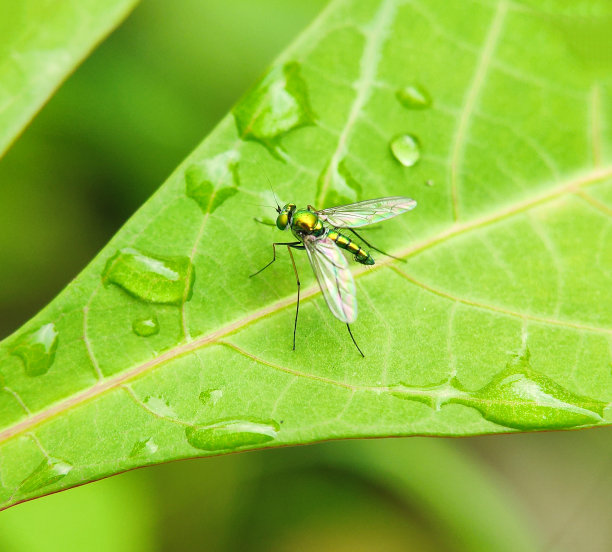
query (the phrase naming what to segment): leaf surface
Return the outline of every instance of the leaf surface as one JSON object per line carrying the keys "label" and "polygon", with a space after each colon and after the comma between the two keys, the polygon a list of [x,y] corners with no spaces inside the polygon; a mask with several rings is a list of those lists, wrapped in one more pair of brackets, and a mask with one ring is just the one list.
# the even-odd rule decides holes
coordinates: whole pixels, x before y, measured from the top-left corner
{"label": "leaf surface", "polygon": [[[0,502],[4,506],[135,467],[177,459],[340,438],[413,435],[460,435],[587,427],[610,424],[612,325],[612,115],[611,56],[584,50],[583,38],[606,43],[610,12],[606,2],[524,2],[357,0],[333,2],[69,287],[26,326],[0,344]],[[255,278],[248,277],[271,260],[271,243],[291,237],[252,219],[274,216],[268,178],[282,201],[325,207],[382,196],[410,196],[419,203],[415,210],[362,232],[368,241],[406,262],[378,255],[374,267],[353,265],[360,313],[352,331],[367,357],[361,360],[345,328],[328,311],[303,253],[295,251],[302,289],[296,351],[290,350],[296,299],[295,280],[287,252],[279,250],[279,260]]]}
{"label": "leaf surface", "polygon": [[94,46],[120,22],[136,4],[138,0],[73,0],[58,2],[51,0],[0,0],[0,157],[57,87]]}

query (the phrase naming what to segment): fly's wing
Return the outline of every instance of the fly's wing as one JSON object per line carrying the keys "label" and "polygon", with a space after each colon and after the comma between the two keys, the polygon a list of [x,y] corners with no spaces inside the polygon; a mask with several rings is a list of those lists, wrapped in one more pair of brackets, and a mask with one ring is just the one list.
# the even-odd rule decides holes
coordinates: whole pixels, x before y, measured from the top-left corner
{"label": "fly's wing", "polygon": [[327,209],[316,211],[317,215],[324,221],[335,227],[341,228],[346,227],[353,228],[373,224],[388,219],[412,209],[416,206],[416,201],[406,197],[397,196],[368,200],[352,204],[339,206]]}
{"label": "fly's wing", "polygon": [[355,321],[357,314],[356,292],[354,280],[349,268],[347,260],[333,241],[326,237],[316,238],[312,236],[304,236],[303,242],[312,267],[328,306],[334,316],[343,322],[348,323]]}

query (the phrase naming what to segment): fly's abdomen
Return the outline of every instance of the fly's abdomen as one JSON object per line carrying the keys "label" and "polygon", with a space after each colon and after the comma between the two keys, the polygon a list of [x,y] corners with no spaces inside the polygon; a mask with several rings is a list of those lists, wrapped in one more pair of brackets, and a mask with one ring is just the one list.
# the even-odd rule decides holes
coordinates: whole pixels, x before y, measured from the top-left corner
{"label": "fly's abdomen", "polygon": [[373,265],[374,261],[370,254],[349,238],[334,230],[330,230],[327,234],[327,237],[334,241],[339,247],[351,252],[354,256],[354,260],[365,265]]}

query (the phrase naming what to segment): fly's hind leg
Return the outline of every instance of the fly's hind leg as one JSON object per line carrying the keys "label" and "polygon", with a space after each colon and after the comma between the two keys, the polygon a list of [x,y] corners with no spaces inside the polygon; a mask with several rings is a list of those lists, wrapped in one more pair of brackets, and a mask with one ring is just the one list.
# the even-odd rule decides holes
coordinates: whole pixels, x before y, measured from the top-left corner
{"label": "fly's hind leg", "polygon": [[358,345],[353,335],[349,324],[347,322],[346,325],[350,336],[355,346],[363,358],[365,358],[365,356]]}
{"label": "fly's hind leg", "polygon": [[385,252],[377,248],[364,239],[361,235],[351,228],[347,228],[345,229],[350,231],[358,238],[370,248],[384,255],[394,259],[402,262],[406,262],[404,259],[396,257]]}

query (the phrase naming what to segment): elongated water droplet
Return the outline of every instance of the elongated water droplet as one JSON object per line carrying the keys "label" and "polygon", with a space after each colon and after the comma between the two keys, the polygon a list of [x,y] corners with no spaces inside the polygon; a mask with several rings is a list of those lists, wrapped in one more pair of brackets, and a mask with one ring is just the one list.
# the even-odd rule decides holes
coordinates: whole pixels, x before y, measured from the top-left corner
{"label": "elongated water droplet", "polygon": [[236,420],[222,420],[208,426],[194,426],[186,428],[186,436],[189,443],[195,448],[208,451],[231,450],[246,446],[261,444],[276,439],[280,426],[276,421]]}
{"label": "elongated water droplet", "polygon": [[234,107],[233,112],[240,137],[247,140],[256,140],[266,146],[273,155],[280,157],[277,150],[280,149],[280,139],[285,133],[303,126],[313,124],[315,117],[310,105],[306,83],[300,73],[300,63],[290,62],[281,67],[274,67],[247,96]]}
{"label": "elongated water droplet", "polygon": [[395,137],[390,144],[390,148],[395,158],[405,167],[410,167],[414,165],[419,161],[421,153],[420,150],[420,146],[417,138],[409,134],[405,134]]}
{"label": "elongated water droplet", "polygon": [[485,419],[503,426],[523,430],[567,428],[594,424],[603,421],[603,413],[607,403],[572,393],[546,376],[532,370],[528,365],[529,350],[509,363],[507,368],[495,376],[492,381],[480,389],[472,392],[464,390],[456,379],[431,386],[414,387],[402,384],[390,387],[390,393],[399,398],[421,402],[438,409],[445,404],[459,404],[471,407],[479,411]]}
{"label": "elongated water droplet", "polygon": [[202,404],[209,405],[215,405],[221,398],[223,394],[223,391],[219,389],[212,389],[210,390],[205,390],[200,393],[199,398]]}
{"label": "elongated water droplet", "polygon": [[417,84],[412,84],[396,91],[396,97],[401,104],[403,106],[409,109],[425,109],[430,107],[432,103],[431,95],[421,86]]}
{"label": "elongated water droplet", "polygon": [[164,398],[155,396],[150,396],[145,398],[144,403],[146,407],[157,415],[162,417],[171,418],[178,418],[174,410]]}
{"label": "elongated water droplet", "polygon": [[526,430],[537,429],[556,429],[573,427],[601,422],[606,403],[572,393],[549,378],[532,370],[528,364],[528,352],[508,365],[507,369],[495,376],[490,383],[476,391],[448,401],[476,408],[488,420],[509,427]]}
{"label": "elongated water droplet", "polygon": [[185,172],[186,190],[186,195],[195,201],[205,214],[212,213],[228,199],[237,193],[239,184],[238,169],[239,154],[233,150],[218,155],[215,157],[190,166]]}
{"label": "elongated water droplet", "polygon": [[72,470],[73,466],[65,461],[55,458],[50,457],[42,461],[30,475],[19,485],[18,492],[23,493],[29,493],[54,483],[58,481],[64,477]]}
{"label": "elongated water droplet", "polygon": [[362,186],[349,170],[346,159],[341,160],[336,166],[332,158],[325,166],[318,177],[316,197],[320,197],[324,195],[324,200],[325,205],[343,205],[356,202],[362,194]]}
{"label": "elongated water droplet", "polygon": [[58,342],[58,334],[53,323],[49,323],[32,332],[26,334],[18,339],[11,351],[12,354],[21,358],[25,367],[25,373],[29,376],[36,376],[44,374],[49,370],[54,360]]}
{"label": "elongated water droplet", "polygon": [[105,267],[102,277],[104,283],[117,285],[131,295],[141,300],[155,303],[179,305],[191,298],[192,291],[195,275],[193,266],[188,257],[167,257],[155,256],[141,252],[131,248],[126,248],[119,251],[109,259]]}
{"label": "elongated water droplet", "polygon": [[158,446],[152,438],[148,438],[148,439],[137,441],[134,445],[130,453],[130,457],[143,456],[148,456],[153,454],[158,451]]}
{"label": "elongated water droplet", "polygon": [[142,337],[148,337],[157,334],[159,331],[159,323],[157,317],[154,315],[146,317],[135,320],[132,324],[132,328],[135,334]]}

